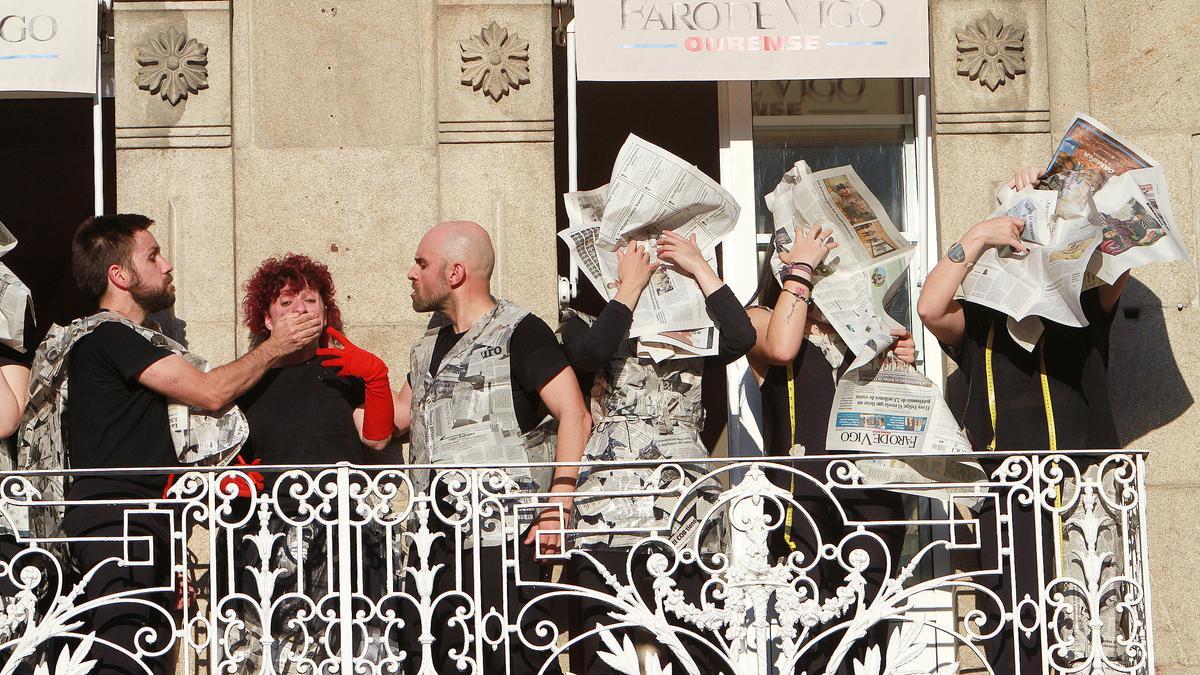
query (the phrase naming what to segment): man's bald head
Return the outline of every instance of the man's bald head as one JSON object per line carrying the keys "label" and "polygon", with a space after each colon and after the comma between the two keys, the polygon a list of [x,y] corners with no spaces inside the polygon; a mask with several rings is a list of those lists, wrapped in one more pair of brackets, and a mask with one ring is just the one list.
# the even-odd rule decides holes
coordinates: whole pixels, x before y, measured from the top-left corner
{"label": "man's bald head", "polygon": [[467,221],[448,221],[436,225],[425,235],[425,239],[439,255],[446,264],[462,263],[467,270],[469,277],[474,277],[481,281],[490,281],[495,262],[495,254],[490,236],[484,228],[475,222]]}

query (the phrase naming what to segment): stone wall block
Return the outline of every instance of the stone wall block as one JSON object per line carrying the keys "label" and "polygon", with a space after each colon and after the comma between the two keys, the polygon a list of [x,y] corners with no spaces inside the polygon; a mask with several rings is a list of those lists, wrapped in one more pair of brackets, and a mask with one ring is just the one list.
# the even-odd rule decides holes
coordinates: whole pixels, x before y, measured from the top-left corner
{"label": "stone wall block", "polygon": [[[938,133],[976,134],[981,133],[1046,133],[1049,129],[1049,91],[1045,34],[1046,12],[1044,0],[935,0],[931,6],[931,44],[935,98],[935,117]],[[972,45],[984,64],[975,78],[960,74],[960,45]],[[973,39],[968,41],[959,40],[959,34]]]}
{"label": "stone wall block", "polygon": [[230,149],[158,149],[122,150],[118,152],[118,206],[121,211],[145,214],[157,222],[152,230],[169,260],[173,263],[177,296],[175,315],[184,320],[213,323],[225,322],[227,331],[232,331],[234,317],[234,288],[233,182]]}
{"label": "stone wall block", "polygon": [[[437,220],[437,184],[436,155],[431,147],[392,150],[362,149],[239,150],[237,156],[237,283],[239,287],[265,258],[292,252],[306,254],[329,265],[337,288],[337,298],[347,324],[423,326],[427,318],[412,313],[406,276],[420,235]],[[382,346],[362,342],[368,350]],[[239,328],[239,340],[244,340],[244,329]]]}
{"label": "stone wall block", "polygon": [[[536,5],[502,3],[442,6],[437,9],[437,55],[438,123],[507,122],[543,122],[553,119],[553,94],[551,10],[548,2]],[[493,87],[493,96],[485,92],[486,88],[463,84],[465,65],[472,74],[476,65],[488,70],[491,77],[503,80],[498,68],[504,64],[519,74],[528,69],[528,83],[520,83],[521,77],[517,74],[517,86]],[[480,57],[470,50],[482,48],[485,54]]]}
{"label": "stone wall block", "polygon": [[970,226],[989,215],[993,209],[995,189],[1009,179],[1017,168],[1048,161],[1053,141],[1048,134],[1010,134],[978,135],[938,134],[936,140],[937,193],[940,246],[943,251],[960,238]]}
{"label": "stone wall block", "polygon": [[231,104],[230,3],[226,0],[208,0],[197,2],[144,2],[117,0],[114,4],[115,125],[117,149],[210,147],[229,147],[231,140]]}
{"label": "stone wall block", "polygon": [[341,2],[334,0],[254,0],[244,3],[250,15],[246,37],[250,104],[253,144],[258,147],[290,148],[337,147],[354,148],[415,146],[423,143],[425,122],[422,114],[432,93],[427,88],[425,57],[434,48],[424,20],[432,0]]}
{"label": "stone wall block", "polygon": [[1136,0],[1088,0],[1086,9],[1091,98],[1094,114],[1114,129],[1137,128],[1155,132],[1200,131],[1200,71],[1197,67],[1197,47],[1200,43],[1200,22],[1196,21],[1197,3],[1193,0],[1162,0],[1155,2]]}

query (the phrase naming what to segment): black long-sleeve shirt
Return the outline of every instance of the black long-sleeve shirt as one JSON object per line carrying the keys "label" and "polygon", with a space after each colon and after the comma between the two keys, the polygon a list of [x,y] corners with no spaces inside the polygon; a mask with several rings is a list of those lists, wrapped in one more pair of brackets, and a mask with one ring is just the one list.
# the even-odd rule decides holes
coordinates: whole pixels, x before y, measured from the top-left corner
{"label": "black long-sleeve shirt", "polygon": [[[593,373],[604,367],[613,357],[623,340],[627,339],[633,316],[632,311],[622,303],[613,300],[609,302],[590,327],[580,318],[570,318],[561,328],[564,347],[570,364],[579,373]],[[706,298],[706,307],[720,331],[717,355],[707,357],[710,364],[726,365],[738,359],[752,348],[756,340],[756,333],[744,308],[730,288],[724,285]]]}

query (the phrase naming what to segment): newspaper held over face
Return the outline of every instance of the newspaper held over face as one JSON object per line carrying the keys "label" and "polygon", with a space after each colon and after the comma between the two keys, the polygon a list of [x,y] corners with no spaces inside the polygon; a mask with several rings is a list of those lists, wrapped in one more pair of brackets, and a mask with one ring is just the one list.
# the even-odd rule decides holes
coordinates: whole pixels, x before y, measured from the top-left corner
{"label": "newspaper held over face", "polygon": [[1148,154],[1120,138],[1094,119],[1079,114],[1068,130],[1049,165],[1042,189],[1016,192],[1004,186],[997,192],[997,207],[991,216],[1010,215],[1024,219],[1029,255],[1016,255],[1007,247],[985,251],[963,282],[964,298],[1008,314],[1010,335],[1025,348],[1031,351],[1042,329],[1034,317],[1040,317],[1070,326],[1087,326],[1079,296],[1083,290],[1116,282],[1122,274],[1136,266],[1153,262],[1185,261],[1194,264],[1177,230],[1163,169]]}
{"label": "newspaper held over face", "polygon": [[805,161],[801,161],[785,174],[776,189],[764,198],[773,215],[775,248],[771,261],[778,281],[782,262],[778,251],[789,249],[799,232],[807,233],[814,227],[828,229],[837,245],[817,269],[812,300],[855,356],[849,370],[863,366],[890,347],[894,340],[890,330],[901,326],[884,311],[884,302],[902,279],[915,249],[896,228],[881,205],[850,165],[812,173]]}
{"label": "newspaper held over face", "polygon": [[[740,209],[729,193],[698,169],[666,151],[631,134],[617,159],[610,183],[600,188],[563,195],[570,227],[559,234],[588,280],[607,301],[614,298],[619,284],[617,248],[636,241],[656,259],[656,241],[663,231],[672,230],[685,237],[696,236],[697,243],[710,265],[715,265],[715,246],[732,231]],[[654,273],[636,305],[629,337],[639,339],[639,355],[660,362],[669,358],[687,358],[716,354],[719,333],[707,310],[704,297],[695,281],[663,263]]]}
{"label": "newspaper held over face", "polygon": [[[32,301],[30,289],[5,265],[0,262],[0,327],[0,343],[23,353],[27,350],[24,345],[24,332],[27,309],[32,311]],[[0,257],[16,247],[17,240],[0,221]]]}
{"label": "newspaper held over face", "polygon": [[[876,454],[951,453],[971,452],[971,446],[936,386],[912,366],[889,356],[883,356],[843,377],[838,383],[828,425],[826,445],[829,452],[864,452]],[[873,482],[908,483],[971,483],[986,478],[982,468],[975,461],[962,461],[942,456],[932,456],[924,458],[886,459],[855,462],[856,466]],[[926,490],[913,490],[917,494],[945,496],[954,491],[973,491],[965,487],[960,490],[952,488],[934,493]]]}
{"label": "newspaper held over face", "polygon": [[698,247],[707,254],[731,232],[741,210],[730,193],[696,167],[668,152],[631,134],[619,152],[608,188],[600,235],[600,246],[614,252],[617,246],[631,240],[642,241],[655,240],[662,232],[670,230],[685,238],[696,235]]}
{"label": "newspaper held over face", "polygon": [[972,267],[961,285],[965,299],[998,310],[1019,321],[1038,316],[1070,326],[1085,326],[1087,322],[1079,296],[1092,254],[1100,242],[1100,232],[1089,214],[1069,220],[1055,217],[1058,198],[1053,191],[1028,189],[1015,192],[1003,185],[997,194],[998,206],[991,217],[1017,214],[1038,231],[1038,236],[1045,237],[1045,244],[1027,240],[1028,253],[1017,254],[1008,247],[986,249]]}

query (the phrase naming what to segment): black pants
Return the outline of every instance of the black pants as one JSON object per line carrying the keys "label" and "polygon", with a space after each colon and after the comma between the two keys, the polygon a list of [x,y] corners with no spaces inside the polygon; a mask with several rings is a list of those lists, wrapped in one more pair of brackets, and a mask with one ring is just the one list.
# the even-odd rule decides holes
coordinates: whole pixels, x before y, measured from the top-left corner
{"label": "black pants", "polygon": [[[707,639],[703,643],[694,635],[703,632],[695,626],[671,617],[672,624],[685,629],[680,638],[703,675],[725,674],[730,672],[719,653]],[[607,650],[600,636],[596,633],[576,643],[571,653],[572,670],[578,675],[609,675],[617,673],[598,656],[598,652]],[[614,622],[609,613],[617,609],[609,603],[580,597],[572,610],[571,631],[572,638]],[[616,593],[591,561],[581,557],[573,557],[567,571],[569,580],[600,595],[612,596]],[[681,565],[674,577],[677,589],[683,591],[685,599],[697,607],[701,606],[702,586],[709,577],[694,565]],[[628,584],[627,564],[629,549],[591,549],[591,553],[607,571],[617,577],[622,584]],[[638,552],[631,565],[635,575],[633,586],[653,612],[655,605],[652,577],[646,568],[647,553]],[[655,636],[644,630],[628,628],[615,631],[614,636],[620,644],[627,635],[633,642],[655,642]],[[668,648],[658,649],[661,666],[672,664],[672,673],[688,673],[689,669],[675,659]]]}
{"label": "black pants", "polygon": [[[142,664],[154,675],[172,673],[170,646],[174,638],[171,615],[176,601],[175,584],[171,568],[169,511],[154,514],[129,514],[126,524],[126,511],[146,507],[112,505],[97,503],[68,507],[62,527],[68,537],[89,539],[69,544],[72,558],[83,576],[95,570],[85,587],[80,603],[101,600],[119,593],[132,593],[129,597],[102,601],[82,617],[84,624],[77,632],[95,634],[97,639],[87,658],[97,660],[92,675],[124,675],[145,674]],[[88,478],[76,481],[68,491],[67,500],[78,501],[132,499],[145,500],[160,497],[153,489],[115,480]],[[140,651],[151,653],[163,651],[162,656],[144,656],[135,660],[121,650],[136,654]],[[151,607],[132,600],[150,602]]]}
{"label": "black pants", "polygon": [[[883,582],[897,574],[906,528],[899,526],[869,526],[873,522],[906,520],[903,496],[889,490],[833,489],[833,498],[808,480],[783,472],[773,472],[784,479],[799,508],[793,508],[790,525],[785,522],[773,531],[769,544],[772,555],[777,558],[799,553],[805,567],[820,556],[819,545],[839,545],[845,542],[841,559],[851,551],[864,550],[869,557],[868,565],[863,571],[866,601],[870,602],[878,593]],[[799,658],[795,672],[823,673],[844,633],[837,631],[812,644],[813,636],[843,622],[861,608],[854,604],[843,617],[812,627],[806,641],[810,646]],[[821,560],[808,573],[819,592],[821,600],[835,598],[839,587],[846,585],[847,569],[835,560]],[[837,672],[850,672],[854,658],[862,659],[867,648],[878,645],[882,655],[887,653],[887,638],[895,624],[880,622],[867,631],[867,635],[859,639],[842,661]],[[806,471],[820,482],[825,481],[826,467],[821,463],[804,465]],[[878,535],[883,543],[871,536],[851,535],[856,525],[847,525],[846,521],[866,523],[866,532]],[[786,518],[787,514],[771,513],[772,518]],[[845,515],[837,509],[839,503]]]}
{"label": "black pants", "polygon": [[[982,502],[978,515],[980,523],[980,569],[1002,569],[999,575],[978,576],[977,581],[1001,598],[1001,607],[987,593],[976,593],[976,608],[986,614],[986,622],[979,630],[989,632],[1002,622],[1001,611],[1011,613],[1027,594],[1034,604],[1040,602],[1039,563],[1046,579],[1053,578],[1053,559],[1055,528],[1053,516],[1043,512],[1040,517],[1044,557],[1039,561],[1036,528],[1039,515],[1035,513],[1032,505],[1022,505],[1009,488],[998,494],[1000,515],[991,499]],[[1027,636],[1010,622],[996,635],[982,643],[989,664],[997,675],[1019,675],[1042,672],[1041,643],[1038,629]],[[999,468],[1000,462],[985,462],[984,467],[989,476]],[[1011,528],[1003,527],[999,515],[1010,516]],[[1009,555],[1000,558],[1000,546],[1012,546]],[[1024,623],[1033,624],[1033,616],[1026,609]],[[1015,589],[1016,603],[1011,599]]]}
{"label": "black pants", "polygon": [[[475,608],[476,616],[486,617],[492,610],[510,622],[516,622],[525,606],[543,594],[538,589],[515,588],[514,572],[522,580],[548,580],[552,568],[535,560],[532,546],[519,545],[515,570],[504,569],[504,549],[511,551],[511,541],[502,546],[478,546],[462,550],[461,560],[455,555],[454,538],[450,529],[442,529],[443,535],[432,544],[429,563],[430,570],[442,565],[432,584],[432,599],[443,598],[434,608],[430,630],[433,637],[432,658],[439,673],[459,673],[451,652],[464,653],[478,661],[473,672],[481,675],[502,674],[520,675],[541,673],[544,665],[546,675],[562,675],[557,656],[552,656],[553,649],[533,649],[525,646],[519,635],[535,645],[545,646],[548,641],[538,637],[535,628],[539,622],[551,622],[557,625],[560,633],[565,631],[562,606],[559,601],[540,602],[525,613],[516,633],[508,632],[506,642],[495,648],[485,641],[482,654],[475,653],[474,616],[466,616],[467,628],[472,631],[471,642],[464,642],[464,630],[452,621],[456,613],[470,609],[464,600],[450,594],[458,590],[470,597],[475,595],[474,568],[477,559],[480,570],[479,606]],[[404,639],[409,657],[408,674],[418,673],[424,658],[419,640],[425,627],[411,603],[406,603]],[[501,623],[497,620],[485,620],[486,638],[499,639]],[[419,570],[421,565],[415,544],[410,546],[407,566]],[[415,579],[410,574],[406,580],[405,593],[420,601]],[[456,589],[456,571],[462,574],[462,589]]]}

